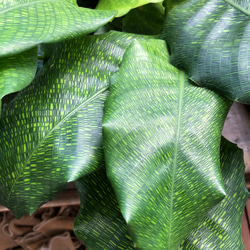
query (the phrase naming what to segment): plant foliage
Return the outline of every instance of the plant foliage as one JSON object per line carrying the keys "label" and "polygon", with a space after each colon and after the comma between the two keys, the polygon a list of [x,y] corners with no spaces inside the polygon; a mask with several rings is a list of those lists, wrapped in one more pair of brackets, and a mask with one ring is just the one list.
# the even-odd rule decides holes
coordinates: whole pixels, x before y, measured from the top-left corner
{"label": "plant foliage", "polygon": [[244,205],[249,194],[243,181],[244,164],[241,150],[220,137],[225,119],[233,100],[250,103],[248,68],[248,13],[250,1],[216,1],[210,0],[170,1],[131,1],[101,0],[97,1],[81,0],[77,4],[75,0],[39,1],[24,0],[12,1],[3,0],[0,4],[0,26],[2,30],[0,40],[0,99],[12,92],[21,91],[10,103],[3,105],[0,122],[0,203],[10,209],[19,217],[26,213],[31,214],[42,204],[54,198],[67,182],[75,181],[81,201],[81,207],[74,223],[75,233],[89,249],[168,249],[244,249],[241,238],[241,219]]}

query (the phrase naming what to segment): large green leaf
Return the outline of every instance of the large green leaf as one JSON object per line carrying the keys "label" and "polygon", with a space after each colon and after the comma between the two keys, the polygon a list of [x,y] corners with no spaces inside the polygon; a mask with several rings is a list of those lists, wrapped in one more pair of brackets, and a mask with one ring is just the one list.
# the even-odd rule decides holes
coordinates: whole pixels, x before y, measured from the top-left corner
{"label": "large green leaf", "polygon": [[94,31],[109,21],[113,17],[116,12],[114,11],[101,11],[82,8],[78,7],[75,0],[56,0],[52,1],[48,0],[2,0],[0,3],[0,28],[1,32],[0,41],[0,56],[4,56],[14,54],[28,49],[40,43],[54,42],[90,33]]}
{"label": "large green leaf", "polygon": [[36,79],[25,89],[15,99],[3,112],[0,126],[0,203],[8,207],[19,217],[25,213],[33,213],[41,203],[54,198],[57,192],[69,181],[73,181],[97,169],[102,162],[102,129],[101,124],[103,113],[103,105],[109,86],[109,76],[116,72],[121,62],[124,51],[133,39],[139,36],[118,32],[111,32],[98,36],[89,36],[65,42],[55,49],[52,57]]}
{"label": "large green leaf", "polygon": [[250,104],[250,77],[249,73],[250,61],[250,53],[249,42],[250,38],[249,5],[249,1],[241,0],[220,0],[216,1],[212,0],[190,0],[176,6],[168,13],[162,37],[166,40],[169,45],[171,53],[171,63],[177,67],[185,70],[193,81],[199,85],[213,90],[233,100]]}
{"label": "large green leaf", "polygon": [[241,224],[242,226],[242,216],[247,198],[249,197],[249,193],[245,185],[243,153],[238,147],[222,138],[221,151],[221,161],[223,181],[226,189],[226,197],[221,202],[208,212],[206,216],[195,230],[191,232],[187,239],[182,244],[180,249],[226,249],[224,250],[232,249],[243,250],[244,248],[242,241]]}
{"label": "large green leaf", "polygon": [[130,11],[131,9],[150,3],[156,3],[164,1],[162,0],[122,0],[100,0],[96,8],[102,10],[118,10],[118,14],[115,16],[119,17],[124,15]]}
{"label": "large green leaf", "polygon": [[8,57],[4,57],[0,58],[0,100],[4,96],[10,93],[19,91],[28,85],[33,79],[35,75],[37,67],[37,49],[36,47],[21,53]]}
{"label": "large green leaf", "polygon": [[117,74],[111,77],[112,86],[105,107],[105,113],[103,122],[104,132],[104,146],[105,162],[108,176],[114,189],[123,215],[128,225],[130,234],[138,249],[176,249],[189,232],[195,228],[208,211],[224,197],[225,193],[221,178],[219,152],[222,127],[231,102],[230,102],[211,91],[195,86],[189,82],[184,72],[178,70],[168,62],[169,57],[164,40],[151,40],[151,42],[134,42],[126,52],[124,56],[122,65]]}
{"label": "large green leaf", "polygon": [[89,250],[109,250],[122,249],[127,250],[134,249],[132,240],[128,234],[126,222],[123,218],[115,196],[115,194],[106,176],[106,171],[103,169],[86,176],[76,181],[76,185],[81,201],[81,206],[78,214],[74,222],[74,230],[77,236]]}
{"label": "large green leaf", "polygon": [[123,31],[140,34],[155,35],[161,34],[165,18],[164,9],[162,5],[161,4],[151,3],[153,4],[148,4],[144,6],[139,7],[130,11],[123,19]]}

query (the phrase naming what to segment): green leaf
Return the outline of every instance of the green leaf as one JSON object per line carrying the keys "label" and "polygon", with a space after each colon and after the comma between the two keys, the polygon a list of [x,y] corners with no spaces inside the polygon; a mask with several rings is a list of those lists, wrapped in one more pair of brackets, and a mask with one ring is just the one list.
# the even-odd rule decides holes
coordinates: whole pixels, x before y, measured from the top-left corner
{"label": "green leaf", "polygon": [[238,249],[236,250],[244,249],[241,230],[242,220],[242,216],[247,198],[249,197],[249,193],[245,185],[244,172],[243,152],[235,145],[222,138],[221,151],[221,156],[222,176],[227,195],[223,200],[207,213],[206,217],[202,220],[197,228],[191,232],[187,239],[182,244],[180,249]]}
{"label": "green leaf", "polygon": [[150,3],[156,3],[164,1],[162,0],[128,0],[124,1],[116,0],[100,0],[97,5],[96,9],[105,10],[118,10],[118,15],[117,13],[116,17],[119,17],[124,15],[130,11],[131,9]]}
{"label": "green leaf", "polygon": [[225,193],[221,177],[219,152],[222,127],[231,102],[208,90],[194,86],[188,80],[184,72],[178,70],[167,61],[169,57],[164,40],[152,40],[148,42],[134,42],[126,52],[121,67],[116,75],[111,78],[112,87],[105,105],[105,113],[103,122],[104,132],[104,151],[107,174],[116,194],[120,208],[129,228],[129,232],[138,249],[176,249],[189,232],[197,226],[200,221],[213,206],[223,199]]}
{"label": "green leaf", "polygon": [[167,12],[169,11],[177,5],[178,5],[186,0],[165,0],[163,1],[163,5],[166,9],[166,13]]}
{"label": "green leaf", "polygon": [[161,34],[165,18],[164,10],[162,5],[160,4],[147,4],[147,5],[139,7],[130,11],[124,18],[123,21],[123,31],[140,34],[155,35]]}
{"label": "green leaf", "polygon": [[171,63],[177,67],[183,69],[187,72],[190,79],[200,86],[213,90],[226,97],[232,100],[250,104],[250,85],[249,78],[250,56],[249,39],[250,35],[249,26],[249,1],[241,0],[234,1],[232,0],[221,0],[217,1],[209,0],[190,0],[176,6],[168,13],[162,37],[166,40],[169,45],[171,53]]}
{"label": "green leaf", "polygon": [[28,85],[33,79],[35,75],[37,67],[37,49],[36,47],[21,53],[8,57],[4,57],[0,58],[0,100],[6,95],[10,93],[19,91]]}
{"label": "green leaf", "polygon": [[106,176],[106,171],[103,169],[86,176],[76,182],[76,186],[78,190],[81,201],[81,206],[78,214],[74,222],[74,230],[76,235],[84,244],[89,250],[105,250],[125,249],[127,250],[134,249],[132,240],[128,234],[126,222],[124,221],[113,190]]}
{"label": "green leaf", "polygon": [[[13,211],[18,218],[25,213],[32,213],[43,203],[54,198],[57,192],[69,181],[73,181],[97,169],[102,163],[102,127],[103,107],[109,85],[109,77],[118,70],[124,51],[135,37],[140,37],[135,35],[117,32],[111,32],[98,36],[89,36],[61,43],[54,51],[54,53],[35,80],[17,96],[17,98],[4,109],[0,123],[0,203]],[[147,39],[142,35],[140,39]]]}
{"label": "green leaf", "polygon": [[115,11],[101,11],[81,8],[76,5],[76,1],[72,0],[56,0],[52,1],[48,0],[13,0],[11,1],[3,1],[0,5],[0,28],[1,32],[0,41],[0,56],[10,55],[21,52],[42,43],[49,43],[63,40],[90,33],[96,30],[112,19],[115,14]]}

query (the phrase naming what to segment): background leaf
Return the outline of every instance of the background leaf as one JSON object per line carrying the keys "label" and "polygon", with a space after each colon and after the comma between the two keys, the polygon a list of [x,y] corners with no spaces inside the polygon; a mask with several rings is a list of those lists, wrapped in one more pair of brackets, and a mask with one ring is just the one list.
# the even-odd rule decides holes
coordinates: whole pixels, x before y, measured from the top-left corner
{"label": "background leaf", "polygon": [[127,250],[134,249],[132,240],[128,234],[126,222],[123,218],[115,196],[115,194],[106,176],[105,168],[97,171],[82,178],[75,183],[78,190],[81,201],[81,206],[78,214],[74,222],[74,230],[76,235],[84,244],[89,250],[104,250],[125,249]]}
{"label": "background leaf", "polygon": [[[54,198],[57,192],[69,181],[74,181],[88,173],[94,171],[102,165],[102,127],[103,107],[109,85],[109,77],[118,70],[124,51],[135,37],[140,37],[135,35],[117,32],[111,32],[98,36],[89,36],[64,42],[54,50],[54,53],[32,84],[26,88],[4,109],[0,123],[0,203],[9,208],[19,217],[26,213],[32,213],[43,203]],[[143,35],[140,39],[147,39]]]}
{"label": "background leaf", "polygon": [[116,14],[116,17],[119,17],[124,15],[130,11],[131,9],[150,3],[156,3],[164,1],[162,0],[122,0],[100,0],[96,8],[102,10],[118,10],[118,14]]}
{"label": "background leaf", "polygon": [[149,4],[142,6],[132,10],[124,17],[123,22],[123,31],[140,34],[152,35],[156,35],[161,34],[165,18],[164,8],[163,8],[162,4]]}
{"label": "background leaf", "polygon": [[105,113],[103,122],[104,132],[104,147],[105,161],[108,177],[114,189],[123,215],[128,225],[130,234],[138,249],[177,249],[182,240],[194,229],[209,210],[224,197],[224,187],[221,179],[219,153],[222,126],[231,103],[213,92],[193,85],[188,80],[184,72],[178,70],[167,62],[169,58],[164,40],[150,40],[150,42],[134,42],[126,52],[121,67],[116,75],[111,78],[112,87],[105,105]]}
{"label": "background leaf", "polygon": [[230,99],[245,103],[250,104],[250,77],[249,73],[250,61],[250,54],[249,41],[250,37],[249,6],[249,1],[240,0],[236,1],[230,0],[225,1],[223,0],[216,1],[210,0],[191,0],[178,5],[168,13],[162,36],[166,40],[169,45],[171,53],[171,63],[177,67],[185,70],[192,81],[199,85],[213,90]]}
{"label": "background leaf", "polygon": [[19,54],[8,57],[0,57],[0,99],[1,99],[6,95],[10,93],[19,91],[28,85],[33,79],[35,75],[37,68],[37,48],[35,47]]}
{"label": "background leaf", "polygon": [[242,240],[242,235],[241,231],[242,219],[245,204],[249,194],[245,184],[244,173],[244,163],[242,150],[222,137],[221,152],[221,158],[222,176],[226,191],[226,196],[223,200],[207,213],[206,217],[202,220],[197,228],[191,232],[187,239],[182,244],[180,249],[234,249],[241,250],[245,249]]}
{"label": "background leaf", "polygon": [[0,56],[12,55],[24,51],[41,43],[48,43],[55,42],[82,35],[88,34],[96,30],[110,20],[115,15],[116,11],[101,11],[81,8],[76,5],[76,1],[72,0],[57,0],[53,1],[47,0],[17,0],[13,1],[3,1],[0,7],[0,28],[1,32],[0,41]]}

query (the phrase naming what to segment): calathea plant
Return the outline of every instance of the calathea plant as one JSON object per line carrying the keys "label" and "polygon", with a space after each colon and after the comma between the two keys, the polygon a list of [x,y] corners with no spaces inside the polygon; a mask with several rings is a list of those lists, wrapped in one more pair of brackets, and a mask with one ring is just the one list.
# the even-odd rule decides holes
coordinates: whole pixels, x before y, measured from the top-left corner
{"label": "calathea plant", "polygon": [[[244,206],[249,194],[244,183],[244,165],[242,151],[221,136],[222,127],[233,100],[250,104],[249,77],[249,1],[213,0],[159,1],[133,0],[123,1],[117,0],[79,1],[80,8],[74,0],[41,1],[35,0],[3,0],[0,5],[0,71],[0,88],[1,98],[10,93],[20,91],[10,103],[3,103],[0,122],[0,203],[13,211],[18,218],[25,214],[32,214],[42,204],[52,199],[69,181],[75,181],[81,201],[81,207],[74,224],[76,234],[89,249],[226,249],[244,249],[241,238],[241,220]],[[37,62],[44,63],[37,68]]]}

